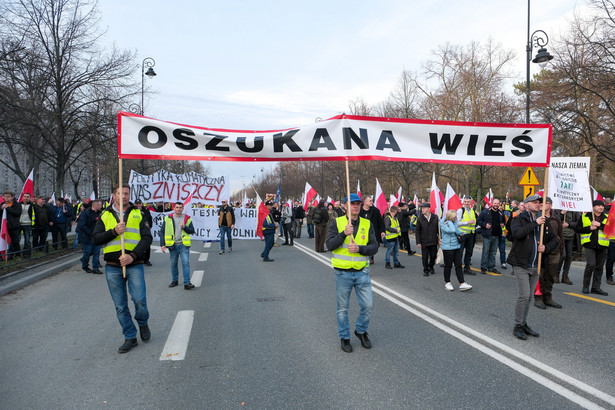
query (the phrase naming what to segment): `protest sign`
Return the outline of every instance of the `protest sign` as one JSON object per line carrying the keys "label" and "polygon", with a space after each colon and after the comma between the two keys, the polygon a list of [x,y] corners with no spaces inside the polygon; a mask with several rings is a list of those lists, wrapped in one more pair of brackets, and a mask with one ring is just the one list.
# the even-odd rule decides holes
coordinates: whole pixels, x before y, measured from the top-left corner
{"label": "protest sign", "polygon": [[553,202],[553,209],[582,212],[592,211],[592,202],[589,181],[590,157],[555,157],[551,159],[551,165],[549,175],[549,194],[552,198]]}

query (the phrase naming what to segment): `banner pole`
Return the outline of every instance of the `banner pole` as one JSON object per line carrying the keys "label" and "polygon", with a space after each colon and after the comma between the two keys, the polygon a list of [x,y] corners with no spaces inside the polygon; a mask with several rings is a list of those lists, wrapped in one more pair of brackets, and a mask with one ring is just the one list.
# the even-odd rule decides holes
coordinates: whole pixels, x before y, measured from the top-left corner
{"label": "banner pole", "polygon": [[[545,206],[546,200],[548,193],[548,189],[549,167],[545,167],[545,181],[543,198],[542,205],[542,212],[541,216],[545,217]],[[542,224],[540,229],[539,246],[543,244],[543,240],[544,234],[545,224]],[[539,276],[541,271],[542,253],[538,253],[538,261],[537,272]]]}
{"label": "banner pole", "polygon": [[[119,158],[119,168],[118,183],[120,195],[119,196],[119,211],[120,215],[119,216],[121,222],[124,218],[123,213],[123,194],[122,171],[122,160],[123,159]],[[125,256],[125,250],[124,233],[120,234],[121,250],[121,256]],[[123,278],[126,278],[126,266],[122,266],[122,270]]]}
{"label": "banner pole", "polygon": [[[350,192],[349,171],[349,163],[347,158],[345,161],[346,177],[347,199],[346,203],[348,224],[352,223],[351,222],[350,206],[351,206],[350,196]],[[350,240],[350,244],[354,244],[354,240],[352,235],[349,236]]]}

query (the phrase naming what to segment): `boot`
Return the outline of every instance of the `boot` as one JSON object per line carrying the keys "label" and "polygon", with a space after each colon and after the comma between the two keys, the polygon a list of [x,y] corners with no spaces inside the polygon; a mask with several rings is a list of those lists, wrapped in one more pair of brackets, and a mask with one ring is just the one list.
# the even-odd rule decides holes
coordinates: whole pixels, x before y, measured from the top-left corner
{"label": "boot", "polygon": [[535,300],[535,306],[540,309],[546,309],[546,306],[543,301],[543,297],[541,296],[534,296]]}
{"label": "boot", "polygon": [[564,274],[562,277],[561,283],[569,285],[571,285],[573,284],[570,280],[568,276],[569,275]]}
{"label": "boot", "polygon": [[522,325],[515,325],[513,332],[513,335],[522,340],[526,340],[527,338],[527,336],[524,330]]}
{"label": "boot", "polygon": [[385,262],[385,268],[388,269],[392,269],[391,265],[388,261],[386,264]]}
{"label": "boot", "polygon": [[557,284],[561,283],[560,282],[559,276],[559,272],[556,276],[555,274],[554,281],[554,283]]}

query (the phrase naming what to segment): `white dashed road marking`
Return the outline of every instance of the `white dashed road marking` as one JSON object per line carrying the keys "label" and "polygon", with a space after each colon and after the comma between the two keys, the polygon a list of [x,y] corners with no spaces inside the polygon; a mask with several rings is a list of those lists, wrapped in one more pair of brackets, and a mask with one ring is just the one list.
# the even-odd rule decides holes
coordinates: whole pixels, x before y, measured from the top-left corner
{"label": "white dashed road marking", "polygon": [[185,359],[193,322],[194,318],[194,310],[187,310],[183,311],[179,311],[176,317],[170,333],[160,356],[160,360],[171,360],[176,361]]}

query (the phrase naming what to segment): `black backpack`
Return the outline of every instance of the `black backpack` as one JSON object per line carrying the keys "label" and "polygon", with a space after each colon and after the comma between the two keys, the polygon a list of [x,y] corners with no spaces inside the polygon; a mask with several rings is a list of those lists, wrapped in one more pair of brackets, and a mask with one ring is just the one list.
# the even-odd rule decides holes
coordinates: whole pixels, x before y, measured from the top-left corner
{"label": "black backpack", "polygon": [[318,224],[322,222],[322,208],[317,208],[314,213],[312,217],[312,223],[314,224]]}

